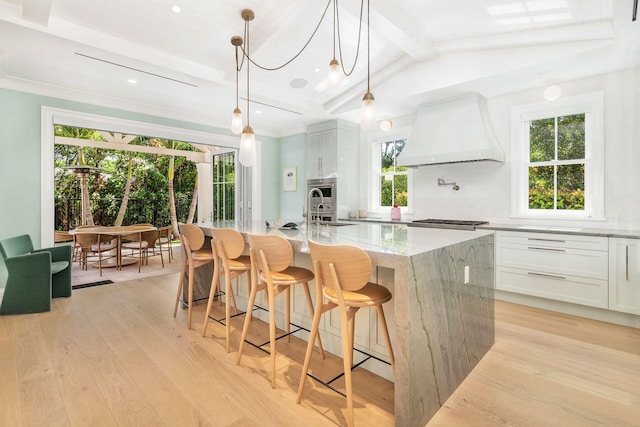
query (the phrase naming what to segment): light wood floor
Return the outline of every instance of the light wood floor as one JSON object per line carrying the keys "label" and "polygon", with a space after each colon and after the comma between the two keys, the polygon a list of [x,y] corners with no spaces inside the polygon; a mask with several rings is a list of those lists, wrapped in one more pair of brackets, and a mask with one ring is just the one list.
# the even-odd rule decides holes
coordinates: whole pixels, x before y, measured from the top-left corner
{"label": "light wood floor", "polygon": [[[247,345],[241,366],[235,364],[236,353],[224,352],[223,326],[211,322],[206,339],[201,336],[204,306],[194,308],[194,331],[186,330],[186,312],[180,311],[176,320],[171,315],[178,274],[174,274],[76,290],[70,299],[55,299],[51,313],[0,317],[0,426],[328,426],[344,424],[343,397],[309,380],[302,406],[294,403],[304,354],[304,342],[279,340],[278,383],[276,390],[270,388],[268,355]],[[496,302],[496,344],[428,425],[431,426],[638,426],[640,418],[640,330],[601,323],[505,303]],[[356,425],[363,426],[393,426],[393,384],[358,369],[354,376]],[[323,363],[314,358],[315,374],[327,379],[339,371],[340,361],[333,357]],[[250,339],[256,342],[267,339],[257,320]],[[235,331],[232,345],[235,350],[239,331]],[[236,328],[242,321],[241,317],[233,321]]]}

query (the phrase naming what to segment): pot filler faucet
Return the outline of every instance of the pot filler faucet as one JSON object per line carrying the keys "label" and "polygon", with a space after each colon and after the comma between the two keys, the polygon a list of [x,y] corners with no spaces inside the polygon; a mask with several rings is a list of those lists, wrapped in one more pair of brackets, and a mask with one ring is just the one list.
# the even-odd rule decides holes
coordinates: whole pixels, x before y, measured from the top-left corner
{"label": "pot filler faucet", "polygon": [[317,212],[316,220],[316,224],[320,225],[320,209],[322,205],[323,207],[324,201],[322,191],[318,188],[314,187],[309,191],[307,199],[307,216],[306,220],[307,224],[307,230],[309,229],[312,221],[311,202],[311,198],[314,193],[317,193],[320,197],[320,203],[318,204],[316,214]]}

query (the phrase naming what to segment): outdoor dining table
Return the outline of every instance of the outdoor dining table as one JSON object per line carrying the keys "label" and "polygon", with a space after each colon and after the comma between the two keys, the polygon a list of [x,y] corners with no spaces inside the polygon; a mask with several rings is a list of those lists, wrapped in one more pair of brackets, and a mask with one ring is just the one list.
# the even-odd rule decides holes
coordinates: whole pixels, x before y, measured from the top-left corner
{"label": "outdoor dining table", "polygon": [[121,251],[122,237],[133,234],[137,234],[140,240],[142,232],[157,230],[157,227],[150,225],[130,225],[128,226],[91,226],[78,228],[69,231],[69,234],[73,236],[79,234],[93,234],[117,236],[116,254],[116,261],[114,264],[111,259],[109,259],[102,263],[102,268],[113,267],[120,269],[122,266],[134,264],[139,261],[135,258],[131,257],[122,257]]}

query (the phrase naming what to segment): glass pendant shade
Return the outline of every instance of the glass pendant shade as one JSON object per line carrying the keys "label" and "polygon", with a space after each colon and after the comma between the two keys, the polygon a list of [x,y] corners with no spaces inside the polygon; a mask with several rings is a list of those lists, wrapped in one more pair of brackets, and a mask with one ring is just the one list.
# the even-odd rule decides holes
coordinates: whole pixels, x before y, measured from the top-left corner
{"label": "glass pendant shade", "polygon": [[245,167],[250,167],[254,165],[256,160],[256,152],[255,135],[252,128],[249,126],[245,126],[242,132],[240,143],[239,160],[241,164]]}
{"label": "glass pendant shade", "polygon": [[241,111],[240,109],[236,107],[233,112],[230,129],[232,133],[236,134],[240,134],[241,133],[243,129],[242,116]]}
{"label": "glass pendant shade", "polygon": [[360,123],[361,129],[368,132],[374,130],[377,126],[376,117],[375,98],[371,92],[368,92],[364,95],[361,110],[361,116]]}
{"label": "glass pendant shade", "polygon": [[341,72],[339,63],[336,58],[333,58],[330,63],[329,69],[328,80],[330,86],[334,87],[338,85],[341,79]]}

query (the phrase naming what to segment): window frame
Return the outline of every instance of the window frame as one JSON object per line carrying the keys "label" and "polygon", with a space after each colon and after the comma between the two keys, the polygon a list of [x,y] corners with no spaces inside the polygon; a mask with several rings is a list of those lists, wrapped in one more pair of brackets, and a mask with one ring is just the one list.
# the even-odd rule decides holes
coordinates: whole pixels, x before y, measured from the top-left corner
{"label": "window frame", "polygon": [[[387,142],[402,140],[408,140],[411,128],[409,127],[403,127],[388,131],[371,132],[368,136],[369,146],[368,189],[368,210],[374,212],[387,213],[391,207],[381,206],[379,182],[382,175],[380,172],[381,167],[380,144]],[[412,214],[413,210],[413,168],[407,168],[407,207],[400,206],[401,214]]]}
{"label": "window frame", "polygon": [[[554,101],[542,102],[515,107],[511,111],[511,161],[512,165],[511,196],[511,218],[591,220],[604,221],[604,97],[602,91],[579,96],[569,97]],[[529,123],[534,120],[585,113],[585,155],[584,159],[585,171],[585,210],[562,210],[530,209],[528,201],[529,189],[529,178],[528,173],[530,164]]]}

